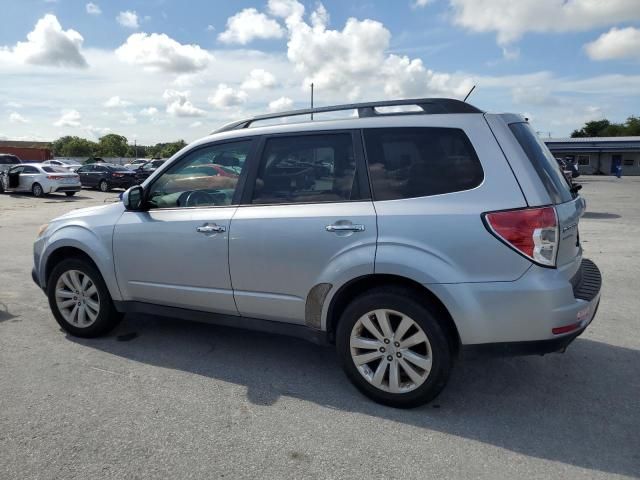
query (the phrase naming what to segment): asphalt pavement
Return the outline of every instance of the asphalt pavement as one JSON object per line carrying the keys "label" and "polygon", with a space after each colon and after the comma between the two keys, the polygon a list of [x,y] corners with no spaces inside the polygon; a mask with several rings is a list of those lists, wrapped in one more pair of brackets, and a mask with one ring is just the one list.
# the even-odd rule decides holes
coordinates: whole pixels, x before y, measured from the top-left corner
{"label": "asphalt pavement", "polygon": [[467,359],[458,363],[448,387],[433,403],[407,412],[377,405],[360,395],[341,372],[333,350],[296,339],[148,316],[127,316],[114,333],[103,339],[83,340],[65,335],[54,321],[43,293],[33,284],[30,276],[32,243],[39,224],[72,209],[117,200],[117,194],[85,190],[72,199],[57,194],[38,199],[25,195],[0,195],[0,479],[191,479],[241,478],[298,479],[394,478],[400,479],[640,478],[640,178],[580,177],[589,210],[579,225],[586,256],[598,263],[604,278],[602,301],[594,324],[562,354],[498,359]]}

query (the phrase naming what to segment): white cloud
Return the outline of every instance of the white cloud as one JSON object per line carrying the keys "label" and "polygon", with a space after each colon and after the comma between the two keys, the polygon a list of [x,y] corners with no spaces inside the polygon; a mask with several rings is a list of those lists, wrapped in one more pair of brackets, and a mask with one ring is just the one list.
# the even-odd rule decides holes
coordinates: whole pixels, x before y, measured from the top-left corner
{"label": "white cloud", "polygon": [[123,62],[142,66],[146,69],[153,71],[161,71],[177,73],[193,72],[204,69],[213,59],[212,55],[198,45],[192,44],[181,44],[165,34],[157,34],[135,33],[128,37],[127,41],[116,50],[116,54]]}
{"label": "white cloud", "polygon": [[605,60],[627,58],[633,58],[640,59],[640,29],[632,27],[622,28],[623,29],[613,28],[600,36],[594,41],[585,45],[586,52],[591,59],[596,60]]}
{"label": "white cloud", "polygon": [[5,104],[8,107],[18,109],[23,107],[24,106],[20,103],[14,101],[10,101]]}
{"label": "white cloud", "polygon": [[496,32],[498,43],[503,46],[515,41],[528,32],[558,32],[583,31],[620,22],[626,22],[640,19],[640,8],[638,8],[638,0],[506,0],[450,0],[453,10],[454,23],[475,32]]}
{"label": "white cloud", "polygon": [[124,27],[129,28],[135,29],[139,28],[139,22],[137,12],[128,10],[126,11],[122,11],[117,15],[116,19],[119,24]]}
{"label": "white cloud", "polygon": [[246,102],[248,96],[247,93],[241,90],[236,90],[221,82],[218,86],[215,92],[208,98],[208,102],[212,105],[218,108],[223,109],[241,105]]}
{"label": "white cloud", "polygon": [[91,15],[100,15],[102,12],[99,6],[92,2],[90,2],[86,4],[86,12]]}
{"label": "white cloud", "polygon": [[155,107],[146,107],[148,108],[141,109],[139,113],[143,116],[152,117],[158,114],[159,110]]}
{"label": "white cloud", "polygon": [[294,102],[291,98],[285,97],[284,96],[270,102],[269,103],[268,107],[271,112],[277,112],[291,110]]}
{"label": "white cloud", "polygon": [[64,126],[73,127],[80,127],[81,114],[76,110],[63,110],[61,116],[54,124],[54,126],[61,127],[66,127]]}
{"label": "white cloud", "polygon": [[27,34],[27,41],[18,43],[13,47],[0,47],[0,63],[3,59],[9,62],[27,64],[70,67],[87,67],[87,63],[81,51],[83,40],[82,35],[73,29],[63,30],[56,16],[51,14],[47,14],[35,24],[34,30]]}
{"label": "white cloud", "polygon": [[126,125],[132,125],[137,123],[137,119],[132,113],[128,112],[124,112],[123,117],[120,121],[121,124]]}
{"label": "white cloud", "polygon": [[189,126],[191,128],[197,128],[203,125],[203,122],[199,121],[194,121],[196,122],[192,122]]}
{"label": "white cloud", "polygon": [[245,79],[241,86],[242,89],[255,90],[266,88],[272,88],[276,86],[277,82],[275,76],[269,72],[263,69],[253,69]]}
{"label": "white cloud", "polygon": [[[289,0],[287,7],[291,14],[286,20],[289,36],[287,56],[297,71],[305,76],[303,84],[306,88],[312,81],[320,91],[338,91],[346,93],[351,100],[362,96],[362,86],[381,85],[387,97],[425,96],[434,94],[463,96],[472,86],[470,79],[437,72],[426,68],[421,60],[407,57],[387,54],[391,35],[382,23],[367,19],[361,21],[350,17],[342,30],[330,30],[322,23],[327,16],[321,4],[311,18],[316,20],[313,26],[306,23],[300,16],[303,6],[296,8]],[[269,3],[269,8],[274,7],[275,0]],[[288,10],[280,5],[277,10]]]}
{"label": "white cloud", "polygon": [[269,0],[268,5],[268,10],[271,15],[282,18],[299,18],[303,16],[305,9],[303,5],[296,0]]}
{"label": "white cloud", "polygon": [[255,39],[281,38],[284,33],[282,28],[277,21],[268,17],[264,13],[260,13],[254,8],[247,8],[227,19],[227,29],[218,36],[218,40],[224,43],[245,45]]}
{"label": "white cloud", "polygon": [[181,117],[198,117],[203,116],[207,113],[205,111],[194,106],[189,99],[190,93],[189,91],[178,91],[169,89],[164,91],[163,95],[163,99],[167,101],[166,112],[172,116]]}
{"label": "white cloud", "polygon": [[9,121],[12,123],[27,123],[30,121],[20,114],[16,112],[11,112],[9,116]]}
{"label": "white cloud", "polygon": [[118,96],[113,96],[103,103],[103,106],[107,108],[118,108],[125,107],[131,105],[131,102],[122,99]]}
{"label": "white cloud", "polygon": [[92,125],[86,125],[88,126],[83,126],[82,129],[85,130],[88,134],[94,138],[98,138],[111,132],[112,131],[110,128],[106,127],[96,127]]}
{"label": "white cloud", "polygon": [[433,3],[433,0],[414,0],[411,4],[413,8],[419,8],[426,7],[428,4]]}
{"label": "white cloud", "polygon": [[206,29],[208,32],[212,32],[215,31],[215,27],[213,25],[209,24],[208,24],[206,28]]}

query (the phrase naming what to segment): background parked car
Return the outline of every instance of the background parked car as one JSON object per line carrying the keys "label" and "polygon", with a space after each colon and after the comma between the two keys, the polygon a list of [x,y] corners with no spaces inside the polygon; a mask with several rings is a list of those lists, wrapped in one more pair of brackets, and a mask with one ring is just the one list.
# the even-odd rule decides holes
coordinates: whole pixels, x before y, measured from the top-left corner
{"label": "background parked car", "polygon": [[53,160],[47,160],[41,163],[44,166],[55,166],[59,167],[64,168],[70,171],[75,172],[83,165],[73,160],[63,159],[55,159]]}
{"label": "background parked car", "polygon": [[149,161],[146,159],[136,159],[131,162],[124,165],[124,167],[133,170],[143,165]]}
{"label": "background parked car", "polygon": [[21,160],[17,156],[9,154],[0,154],[0,172],[6,171],[13,166],[21,163]]}
{"label": "background parked car", "polygon": [[73,196],[76,192],[81,190],[81,186],[78,175],[64,168],[50,165],[43,165],[35,163],[26,163],[15,166],[0,174],[0,192],[12,191],[15,192],[32,192],[34,196],[39,197],[49,193],[63,192],[68,196]]}
{"label": "background parked car", "polygon": [[105,193],[113,188],[128,188],[136,184],[136,173],[123,166],[105,163],[83,165],[77,172],[83,187],[97,188]]}
{"label": "background parked car", "polygon": [[100,157],[89,157],[84,163],[85,165],[97,163],[106,163],[104,159]]}
{"label": "background parked car", "polygon": [[135,170],[136,180],[137,183],[141,183],[147,178],[158,168],[166,161],[163,159],[159,159],[157,160],[152,160],[139,167]]}

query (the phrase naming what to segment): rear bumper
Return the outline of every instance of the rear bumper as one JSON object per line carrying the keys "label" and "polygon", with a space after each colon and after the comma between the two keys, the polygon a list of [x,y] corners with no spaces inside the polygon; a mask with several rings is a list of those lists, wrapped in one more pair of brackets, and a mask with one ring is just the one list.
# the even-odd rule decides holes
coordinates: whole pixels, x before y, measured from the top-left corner
{"label": "rear bumper", "polygon": [[52,187],[51,192],[49,193],[62,192],[77,192],[81,190],[81,185],[61,185],[57,187]]}
{"label": "rear bumper", "polygon": [[109,184],[111,187],[120,188],[129,188],[137,184],[137,180],[134,178],[127,178],[129,177],[121,179],[116,178],[112,178],[107,180]]}
{"label": "rear bumper", "polygon": [[549,269],[533,265],[519,280],[512,282],[492,282],[467,284],[427,285],[448,309],[457,327],[463,348],[476,349],[501,350],[505,352],[518,351],[525,353],[545,353],[561,350],[583,331],[594,318],[600,299],[602,280],[599,269],[592,261],[585,259],[578,265],[574,264],[560,269]]}

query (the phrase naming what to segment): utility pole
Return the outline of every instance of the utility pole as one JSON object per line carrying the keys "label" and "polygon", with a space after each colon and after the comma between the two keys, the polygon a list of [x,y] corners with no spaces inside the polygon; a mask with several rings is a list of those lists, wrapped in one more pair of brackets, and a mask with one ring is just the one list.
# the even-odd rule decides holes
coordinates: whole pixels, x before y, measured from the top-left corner
{"label": "utility pole", "polygon": [[[311,109],[315,108],[314,107],[314,84],[312,81],[311,86]],[[313,111],[311,114],[311,120],[313,120]]]}
{"label": "utility pole", "polygon": [[137,159],[137,139],[134,139],[134,159]]}

